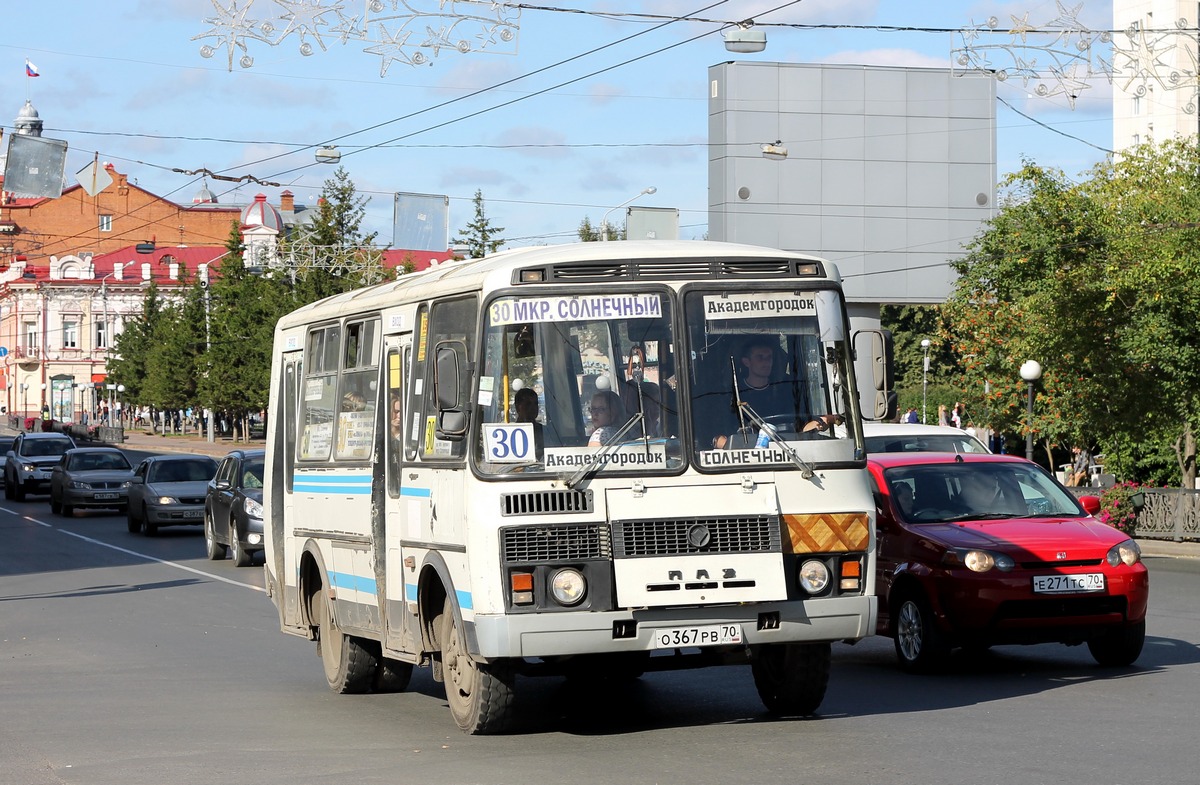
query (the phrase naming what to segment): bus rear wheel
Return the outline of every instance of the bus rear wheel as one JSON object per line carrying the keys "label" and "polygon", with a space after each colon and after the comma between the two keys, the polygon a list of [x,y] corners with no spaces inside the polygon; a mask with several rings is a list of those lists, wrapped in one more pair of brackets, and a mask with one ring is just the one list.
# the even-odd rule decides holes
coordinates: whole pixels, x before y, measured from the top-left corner
{"label": "bus rear wheel", "polygon": [[467,650],[462,632],[455,623],[452,604],[446,600],[439,622],[439,641],[441,648],[444,683],[448,705],[459,729],[471,734],[487,734],[500,732],[506,729],[512,719],[515,678],[512,668],[504,663],[483,664],[473,659]]}
{"label": "bus rear wheel", "polygon": [[356,639],[343,633],[336,625],[325,588],[321,586],[313,597],[313,618],[318,625],[318,654],[322,660],[323,669],[330,689],[339,694],[354,694],[368,692],[372,687],[377,665],[377,657]]}
{"label": "bus rear wheel", "polygon": [[752,673],[759,696],[770,713],[790,716],[806,716],[815,713],[825,695],[831,668],[831,648],[829,643],[803,644],[789,643],[785,644],[767,644],[756,647],[752,661]]}

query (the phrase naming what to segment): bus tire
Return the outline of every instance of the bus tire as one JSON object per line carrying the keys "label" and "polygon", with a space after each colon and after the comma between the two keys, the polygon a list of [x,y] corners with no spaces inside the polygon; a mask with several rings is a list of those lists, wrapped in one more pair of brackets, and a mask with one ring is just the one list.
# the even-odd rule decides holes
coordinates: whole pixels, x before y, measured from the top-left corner
{"label": "bus tire", "polygon": [[448,705],[459,729],[474,735],[497,733],[506,729],[512,719],[515,679],[515,674],[511,667],[504,663],[483,664],[475,661],[467,650],[462,632],[455,623],[452,604],[447,598],[439,622],[439,636],[444,674],[444,683]]}
{"label": "bus tire", "polygon": [[375,655],[354,638],[343,633],[334,621],[325,588],[321,586],[313,597],[313,616],[318,624],[318,653],[321,659],[326,679],[330,689],[339,694],[355,694],[368,692],[373,684],[377,662]]}
{"label": "bus tire", "polygon": [[802,644],[789,643],[785,644],[767,644],[755,647],[751,665],[755,685],[761,699],[770,713],[791,716],[807,716],[815,713],[822,701],[828,684],[831,664],[831,648],[829,643]]}

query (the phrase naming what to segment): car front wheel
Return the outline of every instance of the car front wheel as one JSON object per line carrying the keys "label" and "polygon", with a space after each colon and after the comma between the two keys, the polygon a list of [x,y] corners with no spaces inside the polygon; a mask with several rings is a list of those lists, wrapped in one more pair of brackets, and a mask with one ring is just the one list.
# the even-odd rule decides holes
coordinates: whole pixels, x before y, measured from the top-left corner
{"label": "car front wheel", "polygon": [[231,550],[231,554],[236,567],[246,567],[251,565],[253,560],[252,553],[246,550],[242,545],[235,525],[231,523],[229,530],[229,541]]}
{"label": "car front wheel", "polygon": [[893,616],[895,625],[894,645],[899,662],[903,669],[912,672],[928,672],[944,663],[950,648],[937,624],[928,601],[922,596],[909,595],[901,599]]}
{"label": "car front wheel", "polygon": [[1099,665],[1112,667],[1121,667],[1130,665],[1138,659],[1143,648],[1145,636],[1145,620],[1134,624],[1121,626],[1088,641],[1088,649]]}

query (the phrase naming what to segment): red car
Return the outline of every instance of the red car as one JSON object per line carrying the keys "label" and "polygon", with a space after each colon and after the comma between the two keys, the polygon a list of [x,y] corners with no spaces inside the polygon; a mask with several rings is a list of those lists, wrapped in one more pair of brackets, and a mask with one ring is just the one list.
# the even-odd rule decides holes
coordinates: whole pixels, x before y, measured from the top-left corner
{"label": "red car", "polygon": [[1091,517],[1099,508],[1098,497],[1085,497],[1078,501],[1038,465],[1013,456],[982,454],[894,453],[869,456],[878,509],[876,591],[879,598],[879,634],[891,636],[902,668],[926,672],[941,663],[952,648],[1055,642],[1073,645],[1085,643],[1098,663],[1109,666],[1126,666],[1136,661],[1143,647],[1149,588],[1148,574],[1135,541]]}

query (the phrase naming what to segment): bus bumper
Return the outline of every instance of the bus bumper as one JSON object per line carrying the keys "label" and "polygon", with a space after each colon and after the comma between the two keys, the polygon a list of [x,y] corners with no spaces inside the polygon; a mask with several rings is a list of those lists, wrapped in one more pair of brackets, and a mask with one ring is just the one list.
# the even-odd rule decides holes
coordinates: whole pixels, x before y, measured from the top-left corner
{"label": "bus bumper", "polygon": [[723,606],[681,609],[677,608],[606,612],[497,615],[475,614],[474,629],[479,656],[486,659],[541,657],[654,650],[657,631],[731,624],[740,626],[744,644],[832,642],[842,640],[856,641],[875,632],[875,597],[861,596],[793,602],[763,603],[752,606]]}

